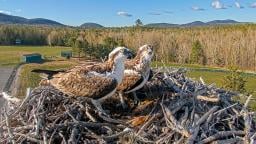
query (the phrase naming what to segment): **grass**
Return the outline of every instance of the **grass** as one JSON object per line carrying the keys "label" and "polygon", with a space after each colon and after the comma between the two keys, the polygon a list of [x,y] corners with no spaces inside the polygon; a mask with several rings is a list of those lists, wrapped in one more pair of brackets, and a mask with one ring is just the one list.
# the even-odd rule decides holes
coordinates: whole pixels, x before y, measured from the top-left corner
{"label": "grass", "polygon": [[0,66],[11,66],[16,65],[21,62],[21,57],[23,54],[38,53],[43,54],[41,55],[45,57],[60,56],[60,52],[64,50],[71,50],[71,48],[63,47],[58,47],[40,46],[0,46]]}
{"label": "grass", "polygon": [[200,69],[202,68],[215,70],[216,68],[216,70],[219,69],[224,69],[219,67],[214,67],[206,66],[195,64],[186,64],[170,63],[166,63],[158,62],[154,61],[152,64],[153,67],[163,66],[172,67],[179,68],[181,67],[195,69]]}
{"label": "grass", "polygon": [[[188,77],[194,78],[197,80],[199,80],[200,77],[202,77],[208,85],[209,84],[215,83],[218,87],[222,87],[223,83],[223,78],[229,73],[223,72],[218,72],[202,71],[192,71],[194,70],[190,71],[187,74]],[[247,81],[245,87],[246,90],[250,92],[252,92],[256,90],[256,76],[249,75],[251,76],[243,76],[246,80]]]}

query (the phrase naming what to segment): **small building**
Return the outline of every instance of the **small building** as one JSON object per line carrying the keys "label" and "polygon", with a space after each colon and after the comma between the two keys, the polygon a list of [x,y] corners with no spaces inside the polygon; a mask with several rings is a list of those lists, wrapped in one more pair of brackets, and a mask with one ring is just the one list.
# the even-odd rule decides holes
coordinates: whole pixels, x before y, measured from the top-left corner
{"label": "small building", "polygon": [[22,56],[22,62],[27,63],[39,63],[43,62],[42,55],[37,53],[32,53],[34,54],[26,54]]}
{"label": "small building", "polygon": [[21,45],[21,40],[20,39],[16,39],[15,42],[16,45]]}
{"label": "small building", "polygon": [[72,51],[61,51],[61,57],[64,57],[68,59],[72,57]]}

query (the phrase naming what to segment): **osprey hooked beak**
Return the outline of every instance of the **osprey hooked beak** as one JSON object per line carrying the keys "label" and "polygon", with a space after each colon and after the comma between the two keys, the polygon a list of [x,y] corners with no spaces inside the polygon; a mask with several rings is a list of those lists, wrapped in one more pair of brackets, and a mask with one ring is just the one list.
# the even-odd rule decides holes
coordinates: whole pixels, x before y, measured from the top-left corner
{"label": "osprey hooked beak", "polygon": [[134,56],[133,52],[129,49],[125,47],[119,47],[115,48],[114,50],[111,50],[113,51],[109,53],[109,58],[110,60],[114,58],[114,56],[118,54],[120,52],[121,52],[128,58],[126,59],[130,59],[134,57]]}
{"label": "osprey hooked beak", "polygon": [[153,47],[152,45],[143,45],[143,46],[139,48],[139,52],[143,55],[147,57],[147,59],[150,59],[151,61],[151,57],[152,58],[154,54]]}
{"label": "osprey hooked beak", "polygon": [[127,59],[131,59],[133,55],[133,54],[130,49],[123,47],[124,48],[120,49],[118,53],[124,55]]}
{"label": "osprey hooked beak", "polygon": [[124,50],[124,55],[128,56],[127,57],[127,59],[131,59],[134,58],[134,55],[130,49],[126,48]]}

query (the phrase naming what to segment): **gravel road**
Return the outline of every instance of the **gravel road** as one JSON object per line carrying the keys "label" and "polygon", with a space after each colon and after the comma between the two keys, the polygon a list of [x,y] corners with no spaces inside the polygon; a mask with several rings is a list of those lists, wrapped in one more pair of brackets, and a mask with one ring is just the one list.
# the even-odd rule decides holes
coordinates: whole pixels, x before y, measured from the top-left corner
{"label": "gravel road", "polygon": [[[2,92],[5,86],[5,85],[7,82],[13,70],[13,67],[0,67],[0,92]],[[4,104],[4,100],[1,96],[0,94],[0,107],[1,109]]]}
{"label": "gravel road", "polygon": [[13,70],[13,67],[0,67],[0,93],[2,91],[5,85],[9,78],[9,77],[11,74]]}

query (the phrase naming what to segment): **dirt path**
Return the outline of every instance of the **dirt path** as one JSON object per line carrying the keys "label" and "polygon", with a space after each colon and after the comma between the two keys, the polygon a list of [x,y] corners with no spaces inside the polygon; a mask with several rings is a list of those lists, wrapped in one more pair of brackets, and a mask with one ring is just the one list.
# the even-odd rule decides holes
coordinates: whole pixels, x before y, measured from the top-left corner
{"label": "dirt path", "polygon": [[3,91],[4,88],[10,76],[11,75],[14,68],[12,67],[0,67],[0,92]]}
{"label": "dirt path", "polygon": [[20,68],[20,66],[23,64],[20,64],[14,67],[0,67],[0,109],[4,106],[5,102],[5,101],[2,97],[1,92],[6,92],[10,93],[12,90],[10,89],[17,86],[14,86],[18,83],[14,83],[17,78],[17,73],[20,73],[18,72]]}
{"label": "dirt path", "polygon": [[[9,78],[12,73],[14,68],[12,67],[0,67],[0,91],[1,93],[4,89],[6,85],[6,82],[7,84]],[[4,106],[5,101],[4,100],[1,96],[0,94],[0,109],[3,105]]]}

